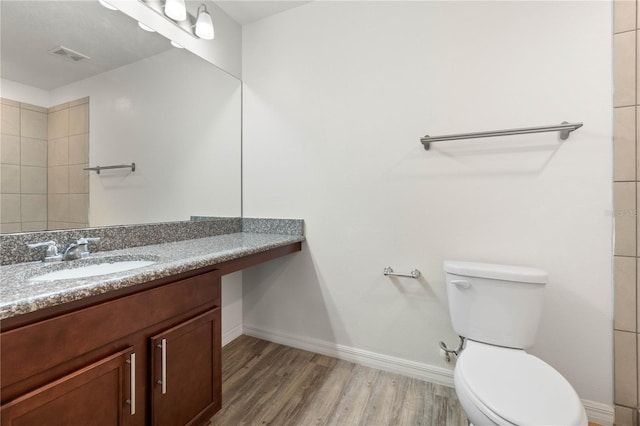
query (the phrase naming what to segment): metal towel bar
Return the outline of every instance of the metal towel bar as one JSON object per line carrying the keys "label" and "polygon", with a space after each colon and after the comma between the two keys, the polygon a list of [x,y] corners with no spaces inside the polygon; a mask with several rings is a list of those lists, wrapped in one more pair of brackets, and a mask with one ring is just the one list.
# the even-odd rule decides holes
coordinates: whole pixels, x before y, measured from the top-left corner
{"label": "metal towel bar", "polygon": [[383,271],[384,275],[387,276],[396,276],[413,278],[415,279],[421,276],[420,270],[416,269],[411,270],[409,274],[395,273],[391,267],[385,267]]}
{"label": "metal towel bar", "polygon": [[100,174],[101,170],[113,169],[126,168],[130,168],[132,172],[135,172],[136,167],[135,162],[134,162],[129,165],[124,165],[102,166],[97,166],[93,167],[85,168],[82,170],[94,171],[98,174]]}
{"label": "metal towel bar", "polygon": [[569,133],[583,126],[583,123],[569,123],[565,121],[561,124],[557,125],[542,126],[501,130],[467,133],[436,136],[425,135],[420,140],[423,145],[425,150],[429,150],[431,142],[465,139],[490,137],[515,135],[524,134],[560,131],[560,140],[565,140],[569,138]]}

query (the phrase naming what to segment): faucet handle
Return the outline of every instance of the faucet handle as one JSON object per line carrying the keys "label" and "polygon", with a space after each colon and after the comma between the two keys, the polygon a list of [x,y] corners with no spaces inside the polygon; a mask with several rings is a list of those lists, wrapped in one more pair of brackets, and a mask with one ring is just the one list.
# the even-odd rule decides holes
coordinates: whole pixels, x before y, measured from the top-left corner
{"label": "faucet handle", "polygon": [[100,241],[100,237],[90,238],[80,237],[82,238],[78,239],[77,244],[80,245],[88,244],[88,242],[96,242]]}
{"label": "faucet handle", "polygon": [[51,262],[58,261],[62,260],[62,255],[58,254],[58,250],[57,243],[52,240],[50,241],[28,244],[26,245],[30,248],[36,248],[45,246],[47,247],[44,258],[43,257],[43,262]]}
{"label": "faucet handle", "polygon": [[30,248],[35,248],[43,246],[54,247],[56,247],[56,251],[57,249],[57,244],[55,241],[51,240],[50,241],[35,243],[31,243],[26,245]]}
{"label": "faucet handle", "polygon": [[100,237],[90,238],[81,237],[81,238],[77,240],[77,245],[82,247],[81,255],[80,253],[81,258],[87,258],[89,255],[89,251],[87,246],[89,242],[95,242],[100,241]]}

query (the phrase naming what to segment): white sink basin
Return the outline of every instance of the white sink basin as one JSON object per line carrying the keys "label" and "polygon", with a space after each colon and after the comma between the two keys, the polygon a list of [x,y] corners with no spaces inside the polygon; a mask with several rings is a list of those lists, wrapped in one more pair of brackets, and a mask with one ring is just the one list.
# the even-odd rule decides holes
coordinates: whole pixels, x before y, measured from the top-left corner
{"label": "white sink basin", "polygon": [[142,260],[134,260],[132,261],[121,261],[109,262],[59,270],[36,276],[29,278],[30,281],[48,281],[66,279],[73,279],[84,278],[126,271],[138,268],[149,266],[157,262],[154,261]]}

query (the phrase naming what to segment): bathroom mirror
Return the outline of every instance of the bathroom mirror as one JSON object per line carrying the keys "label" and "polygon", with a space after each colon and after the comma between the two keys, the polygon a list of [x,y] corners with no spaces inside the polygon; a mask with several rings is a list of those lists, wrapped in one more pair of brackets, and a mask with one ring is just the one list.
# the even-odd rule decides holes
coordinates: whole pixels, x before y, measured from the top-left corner
{"label": "bathroom mirror", "polygon": [[[0,4],[2,125],[0,129],[1,176],[0,229],[2,233],[186,220],[192,215],[217,216],[241,216],[241,81],[186,50],[174,47],[161,35],[143,30],[133,19],[118,11],[105,8],[97,1],[24,1],[3,0]],[[99,173],[83,169],[99,166],[132,165],[136,167],[102,169]]]}

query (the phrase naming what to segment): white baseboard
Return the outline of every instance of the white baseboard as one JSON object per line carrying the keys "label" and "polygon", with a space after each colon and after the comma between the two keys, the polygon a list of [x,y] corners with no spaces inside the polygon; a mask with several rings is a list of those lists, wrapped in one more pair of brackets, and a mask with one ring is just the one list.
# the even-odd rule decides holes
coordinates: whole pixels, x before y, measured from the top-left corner
{"label": "white baseboard", "polygon": [[[244,334],[276,343],[348,361],[382,370],[400,374],[411,377],[450,387],[454,386],[452,370],[376,353],[312,338],[296,336],[251,325],[243,324],[242,329]],[[589,420],[604,426],[612,426],[614,419],[614,408],[609,405],[587,400],[582,400]]]}
{"label": "white baseboard", "polygon": [[610,405],[588,400],[583,399],[582,402],[585,408],[589,421],[605,426],[613,426],[614,422],[614,407]]}
{"label": "white baseboard", "polygon": [[222,347],[223,347],[243,334],[243,326],[244,325],[240,324],[227,331],[222,334]]}
{"label": "white baseboard", "polygon": [[398,358],[316,339],[305,337],[304,338],[245,324],[243,326],[244,334],[265,340],[332,357],[383,370],[447,386],[453,388],[453,371],[448,369]]}

